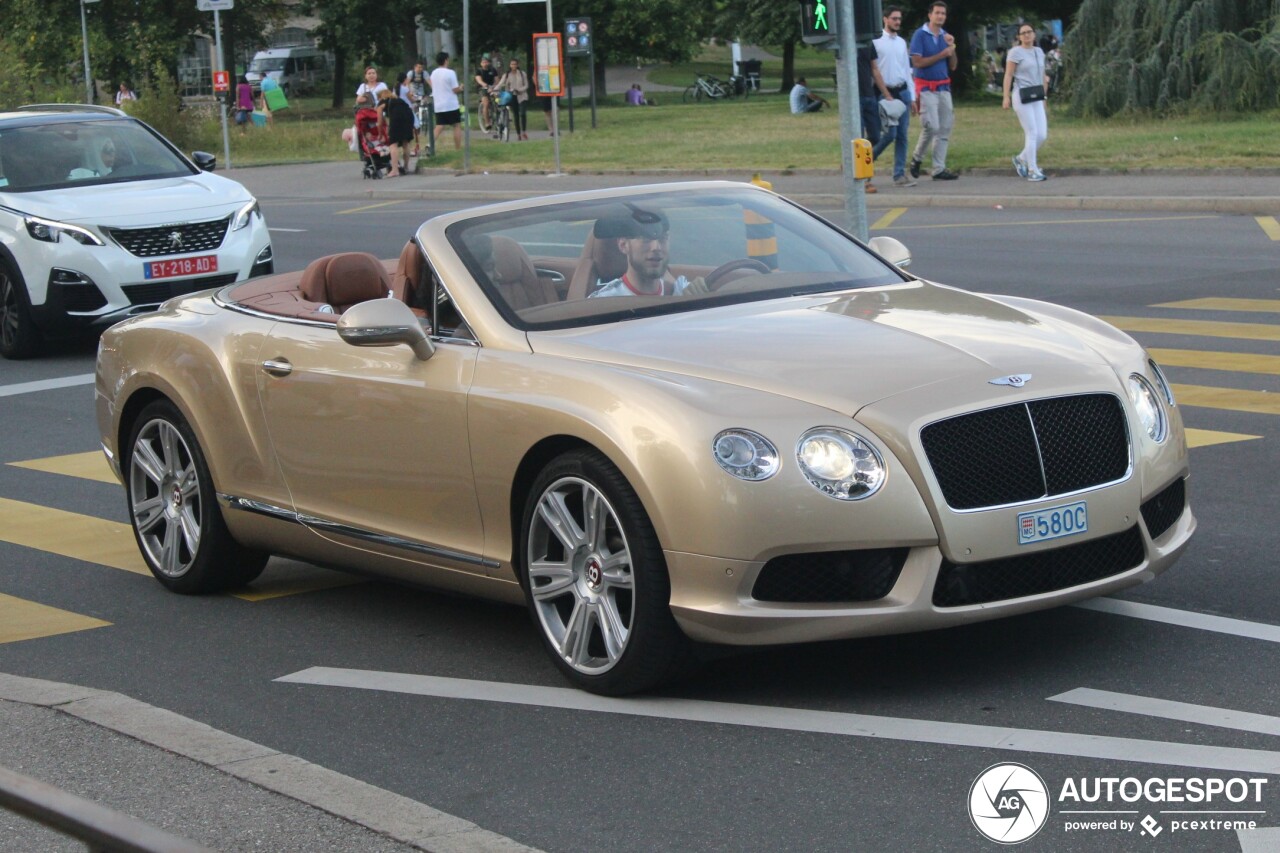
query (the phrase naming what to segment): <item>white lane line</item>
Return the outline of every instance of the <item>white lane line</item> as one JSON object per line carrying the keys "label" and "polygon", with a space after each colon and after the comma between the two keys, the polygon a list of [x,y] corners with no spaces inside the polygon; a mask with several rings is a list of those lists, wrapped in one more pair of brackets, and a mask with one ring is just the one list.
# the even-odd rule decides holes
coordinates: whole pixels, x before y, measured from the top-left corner
{"label": "white lane line", "polygon": [[1271,642],[1280,644],[1280,626],[1212,615],[1108,598],[1100,598],[1077,603],[1075,607],[1158,622]]}
{"label": "white lane line", "polygon": [[93,383],[95,379],[94,374],[82,374],[84,375],[73,376],[0,386],[0,397],[85,385]]}
{"label": "white lane line", "polygon": [[306,233],[308,229],[276,227],[268,227],[269,232],[292,233]]}
{"label": "white lane line", "polygon": [[1271,735],[1280,735],[1280,717],[1252,713],[1088,688],[1077,688],[1047,699],[1051,701],[1225,728]]}
{"label": "white lane line", "polygon": [[697,700],[645,697],[618,699],[598,696],[578,690],[362,670],[314,667],[275,679],[282,682],[376,690],[442,698],[495,702],[582,711],[827,734],[1082,757],[1188,767],[1280,774],[1280,752],[1228,748],[1057,732]]}

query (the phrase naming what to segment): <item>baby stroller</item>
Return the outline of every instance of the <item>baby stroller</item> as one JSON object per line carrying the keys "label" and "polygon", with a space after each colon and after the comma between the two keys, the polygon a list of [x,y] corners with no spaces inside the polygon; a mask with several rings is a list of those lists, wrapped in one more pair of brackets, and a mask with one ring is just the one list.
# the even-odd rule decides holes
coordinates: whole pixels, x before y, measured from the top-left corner
{"label": "baby stroller", "polygon": [[357,149],[360,153],[363,165],[363,177],[367,179],[380,179],[391,169],[391,159],[386,130],[379,125],[377,110],[370,108],[358,109],[355,115],[355,124],[357,140]]}

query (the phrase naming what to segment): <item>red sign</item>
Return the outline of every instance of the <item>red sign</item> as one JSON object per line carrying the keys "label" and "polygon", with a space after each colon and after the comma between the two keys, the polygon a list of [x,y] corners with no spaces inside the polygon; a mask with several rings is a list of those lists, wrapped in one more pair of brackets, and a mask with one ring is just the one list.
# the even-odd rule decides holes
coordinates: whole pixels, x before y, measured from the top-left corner
{"label": "red sign", "polygon": [[203,256],[191,257],[162,261],[151,262],[144,265],[144,278],[153,279],[202,274],[217,271],[217,255],[205,255]]}
{"label": "red sign", "polygon": [[215,92],[226,92],[230,91],[230,72],[226,70],[213,71],[213,87]]}

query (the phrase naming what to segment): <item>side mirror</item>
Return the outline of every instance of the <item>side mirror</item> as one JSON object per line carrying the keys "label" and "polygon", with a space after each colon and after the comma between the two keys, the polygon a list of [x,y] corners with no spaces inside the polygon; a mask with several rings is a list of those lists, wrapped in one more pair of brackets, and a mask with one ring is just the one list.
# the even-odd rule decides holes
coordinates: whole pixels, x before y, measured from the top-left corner
{"label": "side mirror", "polygon": [[383,298],[360,303],[348,309],[337,321],[337,331],[342,340],[354,346],[371,347],[404,344],[409,346],[420,360],[429,360],[434,354],[435,348],[416,315],[405,303],[393,298]]}
{"label": "side mirror", "polygon": [[201,151],[192,151],[192,160],[202,171],[211,172],[215,171],[217,159],[216,156],[210,153]]}
{"label": "side mirror", "polygon": [[875,252],[889,262],[901,268],[909,267],[912,259],[910,251],[904,244],[895,238],[884,236],[878,236],[870,239],[868,246]]}

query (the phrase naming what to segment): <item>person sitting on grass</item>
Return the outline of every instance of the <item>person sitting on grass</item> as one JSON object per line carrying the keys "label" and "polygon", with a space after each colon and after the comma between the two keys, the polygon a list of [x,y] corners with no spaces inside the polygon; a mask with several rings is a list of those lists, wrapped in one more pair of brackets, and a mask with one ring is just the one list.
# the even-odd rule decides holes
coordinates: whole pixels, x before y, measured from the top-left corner
{"label": "person sitting on grass", "polygon": [[790,107],[793,114],[817,112],[824,106],[830,107],[829,103],[822,97],[815,94],[808,88],[806,77],[799,77],[790,93]]}

